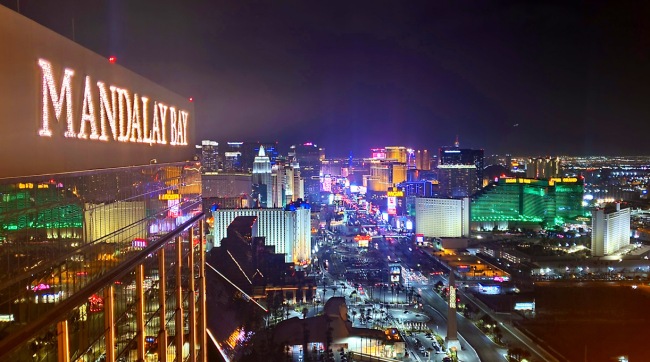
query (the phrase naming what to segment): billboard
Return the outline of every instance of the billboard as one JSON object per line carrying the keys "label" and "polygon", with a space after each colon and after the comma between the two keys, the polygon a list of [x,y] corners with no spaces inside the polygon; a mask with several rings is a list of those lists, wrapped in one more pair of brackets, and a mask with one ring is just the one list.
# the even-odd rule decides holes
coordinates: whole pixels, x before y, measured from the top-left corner
{"label": "billboard", "polygon": [[483,294],[492,295],[496,295],[501,293],[501,287],[497,285],[483,285],[479,283],[478,286],[479,293]]}
{"label": "billboard", "polygon": [[388,196],[390,197],[387,197],[387,211],[388,215],[396,215],[397,211],[397,198],[392,196]]}
{"label": "billboard", "polygon": [[363,248],[368,248],[369,244],[370,240],[371,242],[372,237],[368,235],[358,235],[353,239],[358,242],[358,247]]}
{"label": "billboard", "polygon": [[404,195],[404,191],[400,190],[391,190],[387,191],[387,196],[390,197],[403,197]]}
{"label": "billboard", "polygon": [[6,55],[0,58],[0,133],[4,136],[0,146],[0,154],[7,155],[0,170],[0,178],[15,177],[158,163],[192,160],[194,152],[194,117],[193,104],[186,98],[174,93],[48,29],[4,7],[0,7],[0,42]]}
{"label": "billboard", "polygon": [[535,303],[534,301],[532,302],[516,302],[514,306],[514,310],[527,311],[534,311],[535,309]]}
{"label": "billboard", "polygon": [[332,190],[332,180],[330,176],[331,175],[325,175],[322,180],[322,190],[320,191],[331,192]]}

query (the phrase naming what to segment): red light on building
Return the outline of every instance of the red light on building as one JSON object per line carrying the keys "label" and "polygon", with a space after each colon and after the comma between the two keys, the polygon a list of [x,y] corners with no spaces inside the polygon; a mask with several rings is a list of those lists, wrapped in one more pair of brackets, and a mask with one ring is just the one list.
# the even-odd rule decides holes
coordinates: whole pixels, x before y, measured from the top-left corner
{"label": "red light on building", "polygon": [[109,58],[108,57],[109,63],[114,64],[115,64],[117,59],[115,56],[111,56]]}
{"label": "red light on building", "polygon": [[104,306],[104,304],[103,299],[96,294],[93,294],[92,296],[88,298],[90,312],[99,312],[103,310]]}
{"label": "red light on building", "polygon": [[193,97],[190,97],[189,100],[189,102],[193,102]]}

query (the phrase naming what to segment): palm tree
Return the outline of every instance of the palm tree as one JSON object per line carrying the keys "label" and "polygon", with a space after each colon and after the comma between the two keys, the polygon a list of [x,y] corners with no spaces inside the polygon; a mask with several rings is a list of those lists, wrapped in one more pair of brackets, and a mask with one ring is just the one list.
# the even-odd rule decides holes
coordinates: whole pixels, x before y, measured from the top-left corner
{"label": "palm tree", "polygon": [[495,342],[500,343],[501,343],[501,338],[502,340],[503,335],[500,328],[497,326],[496,326],[493,331]]}

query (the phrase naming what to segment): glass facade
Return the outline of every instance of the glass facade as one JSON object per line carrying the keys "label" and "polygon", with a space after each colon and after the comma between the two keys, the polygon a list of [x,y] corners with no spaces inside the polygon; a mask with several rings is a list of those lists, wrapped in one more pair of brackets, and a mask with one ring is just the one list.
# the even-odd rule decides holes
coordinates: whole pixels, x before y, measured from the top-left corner
{"label": "glass facade", "polygon": [[96,360],[205,360],[204,290],[202,259],[204,251],[199,169],[194,163],[178,163],[48,175],[28,178],[0,180],[0,360],[17,361]]}
{"label": "glass facade", "polygon": [[489,185],[473,198],[471,206],[471,221],[481,227],[504,225],[508,223],[524,224],[526,223],[547,226],[559,225],[583,215],[582,200],[584,186],[581,180],[574,179],[568,180],[558,179],[542,180],[519,178],[502,178],[496,183]]}

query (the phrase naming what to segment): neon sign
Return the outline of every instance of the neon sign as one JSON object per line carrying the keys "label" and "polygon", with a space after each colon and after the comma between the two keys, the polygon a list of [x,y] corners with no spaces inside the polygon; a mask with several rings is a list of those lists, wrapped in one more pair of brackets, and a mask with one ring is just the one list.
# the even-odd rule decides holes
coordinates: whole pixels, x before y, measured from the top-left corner
{"label": "neon sign", "polygon": [[188,144],[187,131],[189,116],[188,112],[135,93],[131,94],[128,89],[121,88],[98,81],[93,85],[90,75],[85,77],[81,115],[75,115],[75,103],[72,95],[74,70],[65,67],[61,86],[57,89],[50,62],[39,58],[38,63],[41,70],[42,82],[42,112],[41,127],[37,133],[43,137],[52,137],[53,133],[50,127],[52,120],[65,123],[67,127],[63,137],[106,142],[111,140],[119,142],[183,146]]}
{"label": "neon sign", "polygon": [[396,215],[397,213],[396,206],[397,208],[397,202],[396,197],[387,197],[387,211],[389,215]]}

